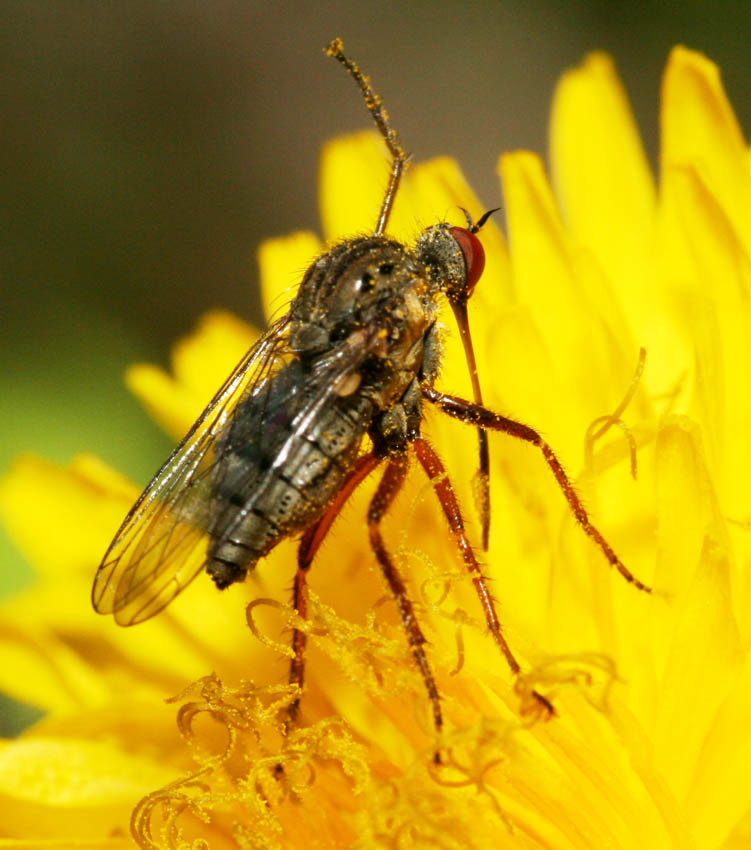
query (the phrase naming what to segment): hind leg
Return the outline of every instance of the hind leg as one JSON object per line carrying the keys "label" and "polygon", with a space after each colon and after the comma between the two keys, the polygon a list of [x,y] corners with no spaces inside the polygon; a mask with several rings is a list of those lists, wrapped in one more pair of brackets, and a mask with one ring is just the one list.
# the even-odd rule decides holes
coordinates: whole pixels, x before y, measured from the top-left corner
{"label": "hind leg", "polygon": [[426,641],[416,617],[413,605],[407,593],[405,584],[387,551],[380,530],[380,524],[404,482],[408,468],[408,457],[405,453],[396,456],[389,460],[386,470],[369,507],[367,519],[371,546],[391,592],[394,596],[414,659],[422,675],[432,707],[435,728],[437,733],[442,732],[443,720],[438,690],[424,650]]}
{"label": "hind leg", "polygon": [[[378,464],[380,460],[372,453],[359,457],[339,491],[324,515],[305,531],[298,548],[297,561],[297,570],[293,585],[293,607],[300,618],[307,619],[307,573],[318,550],[348,498]],[[294,627],[292,638],[292,647],[294,654],[290,664],[289,683],[296,686],[301,693],[304,684],[305,662],[305,655],[307,636],[303,630]],[[295,723],[299,713],[300,699],[298,695],[287,709],[288,725]]]}

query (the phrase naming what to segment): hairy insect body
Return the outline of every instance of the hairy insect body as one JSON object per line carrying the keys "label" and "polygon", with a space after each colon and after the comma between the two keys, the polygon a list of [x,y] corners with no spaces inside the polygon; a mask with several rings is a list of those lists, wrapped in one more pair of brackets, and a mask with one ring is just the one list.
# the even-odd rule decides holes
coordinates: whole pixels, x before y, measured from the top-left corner
{"label": "hairy insect body", "polygon": [[[420,411],[419,381],[426,378],[423,372],[425,341],[434,331],[436,304],[428,283],[428,271],[416,254],[383,237],[362,237],[339,244],[310,267],[291,306],[290,359],[240,401],[231,425],[214,451],[220,460],[215,466],[207,570],[220,589],[245,578],[247,572],[282,539],[311,525],[325,512],[351,468],[366,434],[370,435],[377,453],[384,455],[405,451],[409,441],[419,433]],[[337,368],[336,360],[347,363],[347,368]]]}
{"label": "hairy insect body", "polygon": [[[490,527],[488,428],[522,440],[539,449],[579,524],[621,575],[638,589],[650,592],[625,566],[590,519],[555,453],[535,430],[484,407],[469,327],[467,304],[485,266],[484,250],[477,235],[493,209],[473,223],[468,212],[466,229],[441,222],[425,229],[411,249],[384,235],[408,158],[369,82],[335,38],[326,50],[352,74],[391,156],[391,170],[373,235],[343,240],[312,262],[289,309],[249,350],[128,513],[99,566],[92,589],[93,608],[124,625],[136,625],[161,611],[205,568],[220,589],[240,580],[284,538],[301,532],[291,603],[301,621],[308,617],[307,575],[315,555],[350,494],[380,465],[384,471],[369,504],[366,519],[371,550],[396,603],[413,657],[424,681],[438,736],[443,726],[440,696],[425,649],[427,643],[399,568],[390,555],[380,527],[407,477],[409,451],[426,473],[481,605],[488,628],[514,676],[522,670],[506,641],[484,573],[466,533],[459,503],[440,456],[420,433],[424,402],[478,429],[477,507],[486,551]],[[433,387],[442,354],[437,324],[438,304],[449,301],[462,339],[474,401],[438,392]],[[304,678],[307,631],[293,626],[289,681],[297,694],[285,709],[289,725],[296,721]],[[537,710],[551,717],[554,708],[544,695],[532,691]],[[362,447],[367,435],[373,447]]]}

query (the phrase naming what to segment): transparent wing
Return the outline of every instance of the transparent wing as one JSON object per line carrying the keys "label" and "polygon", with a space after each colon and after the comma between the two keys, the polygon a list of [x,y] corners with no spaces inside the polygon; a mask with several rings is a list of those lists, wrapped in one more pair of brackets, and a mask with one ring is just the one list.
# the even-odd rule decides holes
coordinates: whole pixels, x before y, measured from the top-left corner
{"label": "transparent wing", "polygon": [[[223,473],[224,450],[236,440],[240,423],[233,418],[238,404],[253,397],[261,400],[261,411],[257,410],[251,424],[260,431],[243,435],[246,440],[261,439],[275,429],[262,411],[267,399],[282,385],[273,379],[276,373],[292,359],[287,333],[290,317],[284,316],[247,353],[182,442],[164,464],[129,513],[110,546],[96,574],[92,591],[93,606],[99,613],[112,614],[120,625],[135,625],[159,612],[194,579],[206,564],[209,532],[220,526],[223,535],[232,536],[233,522],[215,514],[218,508],[212,495]],[[303,386],[290,387],[288,396],[276,397],[270,409],[278,411],[294,400],[294,416],[276,449],[276,459],[260,479],[246,482],[243,497],[249,502],[254,492],[304,440],[328,401],[339,393],[345,377],[357,371],[379,340],[378,329],[360,330],[319,357],[306,374]],[[239,522],[244,512],[236,510],[233,515]]]}
{"label": "transparent wing", "polygon": [[106,553],[95,577],[92,592],[92,604],[99,613],[112,614],[120,625],[131,625],[146,620],[161,610],[192,581],[205,565],[208,538],[206,533],[210,526],[212,471],[220,459],[214,450],[223,433],[231,425],[233,412],[240,401],[285,362],[289,352],[286,332],[289,321],[288,315],[278,320],[249,350],[180,444],[169,457],[130,511]]}

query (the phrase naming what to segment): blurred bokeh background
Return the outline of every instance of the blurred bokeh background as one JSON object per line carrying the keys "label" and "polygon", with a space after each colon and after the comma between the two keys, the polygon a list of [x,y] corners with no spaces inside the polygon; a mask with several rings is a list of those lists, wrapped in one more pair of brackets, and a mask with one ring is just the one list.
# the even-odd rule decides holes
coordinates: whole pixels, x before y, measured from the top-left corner
{"label": "blurred bokeh background", "polygon": [[[128,0],[121,2],[6,0],[0,6],[0,95],[3,115],[0,159],[2,292],[0,467],[5,468],[17,452],[32,451],[64,463],[78,451],[93,451],[144,485],[171,446],[123,389],[124,366],[137,359],[166,363],[170,346],[206,309],[220,305],[252,320],[260,321],[255,254],[263,237],[317,226],[317,160],[324,139],[369,125],[363,106],[339,67],[320,50],[336,34],[372,77],[408,149],[420,160],[444,152],[457,158],[488,208],[501,202],[495,164],[500,151],[522,147],[545,153],[549,104],[557,77],[594,48],[611,52],[627,88],[652,161],[657,157],[659,81],[669,49],[678,42],[703,51],[721,66],[724,82],[744,128],[751,126],[749,45],[751,3],[649,2],[498,0],[442,4],[424,0],[403,3],[198,0]],[[6,538],[0,539],[0,590],[7,592],[30,580],[31,572]],[[17,722],[0,706],[7,732]]]}

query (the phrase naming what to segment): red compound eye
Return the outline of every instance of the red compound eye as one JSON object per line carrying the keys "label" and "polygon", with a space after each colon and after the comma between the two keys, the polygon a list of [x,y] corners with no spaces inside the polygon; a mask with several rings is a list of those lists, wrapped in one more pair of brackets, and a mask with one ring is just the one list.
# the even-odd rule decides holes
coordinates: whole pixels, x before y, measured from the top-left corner
{"label": "red compound eye", "polygon": [[485,253],[482,245],[477,236],[468,229],[456,226],[449,228],[449,231],[460,247],[465,261],[467,276],[463,294],[467,298],[471,295],[474,288],[482,274],[485,264]]}

